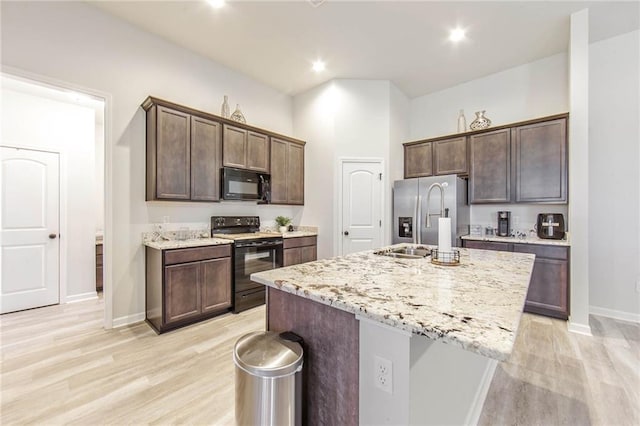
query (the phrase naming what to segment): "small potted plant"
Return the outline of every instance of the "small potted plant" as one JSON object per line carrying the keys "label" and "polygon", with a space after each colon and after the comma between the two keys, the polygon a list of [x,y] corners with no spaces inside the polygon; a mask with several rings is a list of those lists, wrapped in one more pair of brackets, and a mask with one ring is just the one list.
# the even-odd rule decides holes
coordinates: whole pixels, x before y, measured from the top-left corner
{"label": "small potted plant", "polygon": [[291,219],[287,217],[282,216],[278,216],[273,220],[277,223],[279,227],[279,231],[284,234],[287,230],[287,225],[291,224]]}

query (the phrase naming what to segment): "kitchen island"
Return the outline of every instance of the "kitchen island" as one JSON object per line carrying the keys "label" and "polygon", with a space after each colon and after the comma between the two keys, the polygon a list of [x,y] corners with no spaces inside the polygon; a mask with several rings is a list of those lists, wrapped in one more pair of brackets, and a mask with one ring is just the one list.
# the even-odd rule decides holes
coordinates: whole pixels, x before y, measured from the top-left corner
{"label": "kitchen island", "polygon": [[267,328],[276,331],[292,330],[305,339],[306,424],[461,424],[476,423],[497,362],[506,359],[512,351],[534,262],[534,255],[461,249],[460,266],[440,266],[431,263],[429,258],[401,259],[377,255],[369,251],[253,274],[251,279],[268,286],[267,307]]}

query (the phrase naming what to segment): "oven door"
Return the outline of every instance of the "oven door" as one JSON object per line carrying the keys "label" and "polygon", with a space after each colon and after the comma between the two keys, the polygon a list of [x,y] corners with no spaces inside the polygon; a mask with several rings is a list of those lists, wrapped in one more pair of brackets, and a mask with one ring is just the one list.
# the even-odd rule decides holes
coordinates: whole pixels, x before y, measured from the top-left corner
{"label": "oven door", "polygon": [[250,245],[236,244],[235,253],[235,291],[237,293],[254,289],[259,289],[264,288],[264,285],[251,281],[249,276],[253,273],[260,272],[277,268],[282,267],[283,251],[282,240],[275,242],[267,242],[263,243],[257,242]]}

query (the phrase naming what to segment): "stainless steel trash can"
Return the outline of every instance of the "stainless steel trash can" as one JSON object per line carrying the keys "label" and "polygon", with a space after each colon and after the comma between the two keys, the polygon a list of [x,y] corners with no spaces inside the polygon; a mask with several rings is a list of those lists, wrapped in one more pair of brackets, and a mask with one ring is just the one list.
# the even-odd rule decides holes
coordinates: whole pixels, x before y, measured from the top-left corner
{"label": "stainless steel trash can", "polygon": [[301,406],[303,351],[300,338],[292,333],[277,333],[269,332],[254,332],[243,336],[235,344],[233,355],[235,366],[235,407],[236,423],[241,426],[250,425],[270,425],[274,426],[301,425]]}

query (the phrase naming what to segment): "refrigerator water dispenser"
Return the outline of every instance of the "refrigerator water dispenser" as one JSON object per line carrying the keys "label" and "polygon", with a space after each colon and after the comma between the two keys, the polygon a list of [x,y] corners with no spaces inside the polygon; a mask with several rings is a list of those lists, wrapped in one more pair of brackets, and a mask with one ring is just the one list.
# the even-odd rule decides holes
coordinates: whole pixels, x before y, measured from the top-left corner
{"label": "refrigerator water dispenser", "polygon": [[413,217],[398,217],[399,225],[399,237],[404,238],[413,238],[413,225],[412,227]]}

